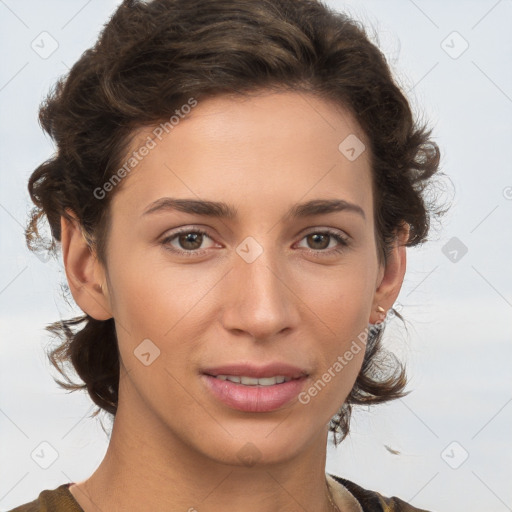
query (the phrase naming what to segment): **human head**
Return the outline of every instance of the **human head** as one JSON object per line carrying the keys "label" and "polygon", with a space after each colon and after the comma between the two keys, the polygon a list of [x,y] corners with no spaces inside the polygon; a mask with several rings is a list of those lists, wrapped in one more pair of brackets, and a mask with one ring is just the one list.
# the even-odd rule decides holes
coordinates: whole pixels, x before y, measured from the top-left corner
{"label": "human head", "polygon": [[[61,216],[71,220],[68,211],[72,210],[101,262],[106,265],[109,230],[109,206],[122,184],[106,194],[98,193],[125,162],[135,135],[142,127],[152,127],[168,122],[185,105],[228,94],[249,95],[257,91],[294,91],[313,95],[347,109],[362,128],[371,160],[375,233],[379,255],[383,263],[399,232],[405,225],[409,227],[408,247],[424,242],[429,228],[429,212],[421,192],[439,166],[439,152],[425,127],[416,126],[406,98],[394,82],[384,58],[357,23],[313,0],[215,1],[209,2],[157,0],[122,2],[93,49],[86,51],[48,98],[40,113],[41,124],[57,143],[58,153],[33,172],[28,188],[36,207],[26,232],[31,248],[37,238],[37,221],[46,214],[55,240],[61,241]],[[117,407],[119,364],[114,320],[98,320],[87,316],[57,323],[50,328],[62,337],[64,343],[52,354],[55,363],[69,359],[85,384],[69,387],[86,387],[95,404],[114,415]],[[330,428],[347,435],[351,404],[372,404],[401,396],[405,387],[405,372],[399,361],[383,375],[381,329],[370,337],[361,371],[349,396]],[[85,326],[73,332],[82,322]]]}

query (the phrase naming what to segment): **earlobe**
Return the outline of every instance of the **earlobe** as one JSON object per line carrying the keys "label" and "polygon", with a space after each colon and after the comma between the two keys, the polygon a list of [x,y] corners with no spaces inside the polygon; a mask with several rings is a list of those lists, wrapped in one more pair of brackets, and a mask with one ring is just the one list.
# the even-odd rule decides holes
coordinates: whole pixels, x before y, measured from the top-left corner
{"label": "earlobe", "polygon": [[402,286],[406,268],[406,245],[409,235],[409,227],[408,225],[399,231],[395,240],[395,244],[390,252],[386,262],[381,268],[379,273],[378,284],[374,296],[369,322],[373,324],[380,323],[385,319],[387,312],[394,304],[398,296]]}
{"label": "earlobe", "polygon": [[61,244],[63,261],[70,290],[77,305],[88,315],[98,320],[106,320],[112,318],[106,287],[104,283],[104,270],[99,262],[93,249],[88,241],[76,216],[71,210],[66,210],[72,220],[67,219],[61,215]]}

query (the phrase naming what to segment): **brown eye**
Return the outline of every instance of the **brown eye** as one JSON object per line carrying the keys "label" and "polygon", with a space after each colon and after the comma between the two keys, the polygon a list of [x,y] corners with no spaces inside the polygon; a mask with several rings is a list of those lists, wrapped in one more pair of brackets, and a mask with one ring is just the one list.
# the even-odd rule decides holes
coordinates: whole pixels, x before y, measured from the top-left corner
{"label": "brown eye", "polygon": [[181,247],[188,250],[195,250],[199,249],[203,240],[203,234],[198,233],[194,232],[183,234],[178,235],[177,239]]}
{"label": "brown eye", "polygon": [[[317,254],[321,256],[326,255],[326,256],[342,252],[349,244],[349,239],[338,232],[326,229],[327,230],[311,232],[302,239],[306,241],[308,251],[314,254]],[[332,241],[337,242],[337,244],[335,244],[329,248]]]}
{"label": "brown eye", "polygon": [[175,253],[188,256],[199,255],[204,252],[205,248],[201,248],[206,239],[209,239],[213,241],[209,235],[205,231],[198,229],[192,229],[188,228],[171,234],[162,240],[162,245],[168,250]]}
{"label": "brown eye", "polygon": [[331,235],[325,234],[315,233],[307,236],[308,242],[311,242],[313,245],[313,247],[310,247],[316,250],[321,249],[326,249],[329,245]]}

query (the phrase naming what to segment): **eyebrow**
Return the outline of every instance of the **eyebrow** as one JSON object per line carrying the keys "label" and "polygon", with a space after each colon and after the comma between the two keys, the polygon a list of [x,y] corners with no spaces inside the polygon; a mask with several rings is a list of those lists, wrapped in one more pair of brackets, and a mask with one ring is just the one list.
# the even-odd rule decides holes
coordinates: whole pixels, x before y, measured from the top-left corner
{"label": "eyebrow", "polygon": [[[158,212],[173,210],[181,211],[181,212],[216,218],[222,218],[232,220],[237,217],[237,208],[222,202],[203,200],[162,197],[149,205],[145,210],[142,215],[143,216]],[[340,211],[346,211],[356,213],[366,220],[366,216],[364,210],[358,205],[339,199],[315,199],[304,203],[300,203],[292,206],[285,215],[283,219],[287,220],[327,214]]]}

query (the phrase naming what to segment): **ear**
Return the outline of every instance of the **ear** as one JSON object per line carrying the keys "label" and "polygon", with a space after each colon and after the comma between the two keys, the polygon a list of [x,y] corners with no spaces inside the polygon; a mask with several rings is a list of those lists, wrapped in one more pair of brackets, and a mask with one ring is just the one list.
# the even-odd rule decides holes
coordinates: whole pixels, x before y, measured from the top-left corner
{"label": "ear", "polygon": [[88,315],[98,320],[106,320],[112,317],[107,285],[103,267],[97,258],[94,250],[86,238],[85,233],[76,216],[70,209],[65,210],[72,217],[72,222],[61,215],[61,245],[64,265],[69,286],[73,297],[78,306]]}
{"label": "ear", "polygon": [[[380,268],[377,283],[377,287],[374,296],[369,322],[373,324],[381,322],[385,319],[388,310],[392,307],[398,296],[402,286],[406,268],[406,244],[409,237],[410,228],[408,224],[404,224],[397,232],[394,243],[386,262],[382,264]],[[384,311],[379,310],[380,306]]]}

